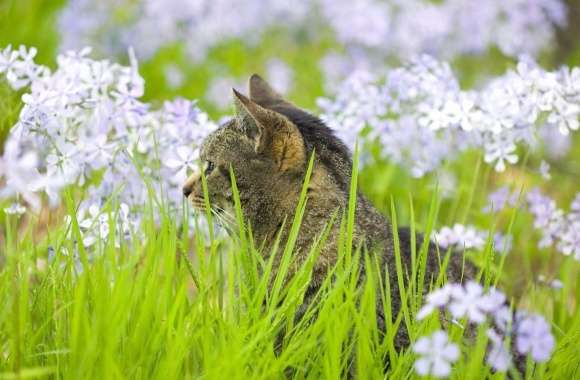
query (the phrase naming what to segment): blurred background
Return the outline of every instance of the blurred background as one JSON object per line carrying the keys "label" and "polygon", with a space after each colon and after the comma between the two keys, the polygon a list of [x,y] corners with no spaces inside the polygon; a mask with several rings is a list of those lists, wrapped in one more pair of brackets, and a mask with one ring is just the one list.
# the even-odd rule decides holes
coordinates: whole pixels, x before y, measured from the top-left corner
{"label": "blurred background", "polygon": [[555,68],[562,64],[577,65],[580,61],[580,0],[485,0],[476,2],[461,0],[296,0],[99,0],[1,0],[0,5],[0,46],[25,44],[38,47],[38,62],[54,68],[56,53],[91,45],[94,57],[127,62],[128,47],[134,47],[146,84],[146,97],[150,100],[171,98],[177,95],[195,99],[214,117],[229,111],[229,91],[232,86],[244,88],[247,77],[254,72],[262,73],[278,90],[304,106],[314,108],[317,97],[331,93],[345,77],[357,69],[377,71],[394,67],[419,54],[426,53],[451,63],[463,86],[469,87],[490,76],[502,73],[522,55],[530,55],[547,68]]}
{"label": "blurred background", "polygon": [[[57,54],[90,46],[93,58],[129,64],[129,48],[134,49],[145,84],[144,100],[159,108],[165,100],[180,97],[196,100],[200,108],[216,121],[231,113],[231,87],[245,91],[249,74],[258,73],[295,103],[316,113],[340,106],[340,102],[325,103],[323,99],[340,99],[341,84],[356,72],[372,73],[377,77],[388,74],[415,57],[426,54],[449,64],[461,89],[480,88],[521,62],[534,61],[546,70],[557,70],[561,65],[580,66],[580,0],[295,0],[26,0],[0,0],[0,47],[24,45],[38,48],[36,61],[55,70]],[[510,214],[498,215],[484,211],[491,193],[510,185],[514,191],[539,187],[563,209],[569,209],[580,187],[580,148],[578,132],[565,135],[541,134],[539,149],[520,152],[520,162],[499,173],[484,165],[480,169],[481,155],[467,152],[459,161],[447,163],[432,173],[428,170],[417,173],[395,164],[381,153],[381,145],[366,145],[361,186],[379,208],[388,213],[391,195],[395,198],[402,224],[409,223],[410,215],[407,205],[410,193],[415,201],[418,224],[426,219],[433,190],[438,187],[443,197],[439,223],[445,225],[470,222],[486,230],[513,228],[515,251],[522,255],[538,251],[535,240],[531,240],[533,220],[530,215],[519,218],[513,226]],[[19,116],[23,91],[12,91],[4,81],[0,81],[0,141],[4,140]],[[529,278],[537,278],[538,268],[549,278],[556,277],[562,258],[544,250],[531,260],[509,259],[525,263],[526,276],[507,285],[522,291]],[[422,141],[414,143],[421,151]],[[521,269],[515,265],[508,272]]]}

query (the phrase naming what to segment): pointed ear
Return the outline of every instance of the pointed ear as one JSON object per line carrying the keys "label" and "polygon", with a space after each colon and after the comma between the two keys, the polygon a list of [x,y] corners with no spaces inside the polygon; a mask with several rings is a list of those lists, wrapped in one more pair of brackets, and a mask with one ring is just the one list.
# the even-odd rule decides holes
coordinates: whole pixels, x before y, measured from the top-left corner
{"label": "pointed ear", "polygon": [[283,105],[287,106],[296,107],[294,105],[286,100],[279,94],[262,78],[258,74],[253,74],[249,80],[249,89],[250,99],[255,102],[262,106],[267,108],[278,105]]}
{"label": "pointed ear", "polygon": [[273,159],[277,164],[280,171],[302,168],[306,161],[306,153],[303,139],[301,134],[297,127],[289,120],[284,116],[276,112],[264,108],[237,91],[233,89],[236,114],[238,120],[238,124],[246,136],[255,142],[255,148],[257,153],[264,154]]}

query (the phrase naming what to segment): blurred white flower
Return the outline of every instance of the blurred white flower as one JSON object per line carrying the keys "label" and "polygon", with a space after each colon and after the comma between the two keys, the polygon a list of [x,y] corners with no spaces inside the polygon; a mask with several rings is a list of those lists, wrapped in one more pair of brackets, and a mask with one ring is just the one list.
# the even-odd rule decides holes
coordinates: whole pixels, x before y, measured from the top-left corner
{"label": "blurred white flower", "polygon": [[456,247],[462,249],[481,249],[486,245],[487,233],[482,231],[478,231],[474,226],[467,226],[460,224],[456,224],[452,227],[442,227],[440,231],[435,231],[432,238],[440,247],[445,248]]}
{"label": "blurred white flower", "polygon": [[452,299],[449,305],[449,309],[452,315],[456,318],[468,317],[469,321],[478,324],[483,323],[486,319],[487,315],[502,306],[505,301],[505,297],[502,293],[492,289],[485,295],[482,286],[476,282],[470,281],[463,287],[454,287],[453,292]]}
{"label": "blurred white flower", "polygon": [[504,372],[508,370],[512,363],[511,354],[504,339],[492,329],[488,329],[487,335],[491,344],[491,347],[488,352],[486,359],[488,364],[495,370],[500,372]]}
{"label": "blurred white flower", "polygon": [[560,240],[557,245],[560,252],[567,256],[573,256],[576,260],[580,260],[580,220],[571,220],[567,225],[564,231],[560,236]]}
{"label": "blurred white flower", "polygon": [[243,88],[244,86],[241,80],[237,80],[229,77],[221,76],[210,81],[209,86],[204,97],[215,106],[221,110],[225,110],[230,106],[232,97],[232,88]]}
{"label": "blurred white flower", "polygon": [[530,354],[533,360],[539,363],[546,362],[550,357],[555,345],[555,340],[551,333],[549,325],[544,318],[538,315],[519,313],[517,318],[516,347],[521,354]]}
{"label": "blurred white flower", "polygon": [[21,204],[17,202],[13,202],[9,207],[3,209],[6,214],[15,215],[21,215],[25,213],[26,211],[26,207],[25,207]]}
{"label": "blurred white flower", "polygon": [[286,63],[280,59],[276,58],[272,58],[266,62],[266,77],[269,82],[276,91],[282,94],[288,93],[291,88],[293,84],[294,74],[292,68]]}
{"label": "blurred white flower", "polygon": [[546,161],[542,160],[540,166],[539,171],[541,175],[545,180],[549,180],[551,179],[550,170],[550,166]]}
{"label": "blurred white flower", "polygon": [[514,207],[518,200],[518,193],[514,191],[513,193],[508,186],[503,186],[488,195],[488,204],[482,210],[487,213],[492,212],[499,212],[503,210],[506,206]]}
{"label": "blurred white flower", "polygon": [[433,333],[431,336],[419,338],[413,346],[413,351],[420,356],[415,362],[414,368],[417,373],[422,376],[426,376],[431,375],[438,378],[450,376],[451,371],[451,365],[459,359],[460,353],[459,349],[456,344],[449,341],[447,334],[440,330]]}
{"label": "blurred white flower", "polygon": [[455,288],[459,285],[450,284],[446,284],[441,288],[435,290],[428,294],[426,298],[426,302],[417,313],[417,319],[420,320],[424,319],[434,311],[447,306],[451,299],[452,294],[455,293]]}
{"label": "blurred white flower", "polygon": [[[561,135],[577,129],[580,112],[580,97],[576,91],[580,84],[569,82],[580,81],[580,74],[572,78],[566,69],[552,72],[545,71],[529,58],[523,57],[514,72],[510,71],[476,90],[462,91],[448,64],[437,61],[431,57],[423,55],[414,59],[407,65],[384,74],[378,70],[351,73],[338,88],[335,97],[320,99],[318,103],[323,112],[323,118],[351,147],[365,127],[371,127],[370,139],[377,138],[382,146],[382,152],[388,159],[405,167],[415,176],[420,177],[438,168],[447,160],[451,160],[467,149],[478,149],[484,151],[484,161],[500,172],[519,161],[518,146],[527,145],[533,148],[537,145],[538,130],[545,136],[548,130],[551,135],[560,128]],[[551,136],[545,147],[550,150],[566,149],[564,141],[555,136]],[[541,112],[547,116],[548,124],[538,122]]]}
{"label": "blurred white flower", "polygon": [[[41,205],[40,191],[48,195],[50,206],[57,206],[62,189],[69,185],[84,186],[97,170],[102,172],[98,182],[90,181],[87,196],[80,205],[78,214],[86,246],[93,246],[97,240],[105,239],[112,228],[117,228],[117,236],[130,236],[143,215],[132,214],[136,209],[142,207],[148,196],[148,188],[144,182],[144,175],[158,197],[166,197],[169,209],[176,210],[182,206],[181,182],[185,168],[198,158],[199,143],[218,126],[191,101],[181,99],[165,102],[163,108],[155,109],[140,100],[144,90],[144,82],[138,72],[138,64],[133,52],[129,53],[130,66],[126,67],[106,60],[97,61],[89,57],[90,49],[60,54],[57,58],[57,68],[53,72],[33,62],[35,50],[5,48],[2,52],[2,72],[19,69],[17,79],[25,80],[30,86],[22,97],[24,104],[18,121],[8,135],[0,162],[0,176],[4,182],[0,192],[0,198],[15,198],[38,210]],[[102,213],[98,207],[112,196],[121,203],[121,215],[109,226],[109,216]],[[173,152],[168,166],[164,165],[160,157]],[[8,84],[16,88],[21,84],[10,80]]]}
{"label": "blurred white flower", "polygon": [[173,151],[168,152],[163,162],[164,165],[174,171],[173,181],[178,184],[183,184],[186,180],[188,175],[188,171],[192,171],[196,169],[198,156],[196,155],[194,150],[187,146],[179,146]]}

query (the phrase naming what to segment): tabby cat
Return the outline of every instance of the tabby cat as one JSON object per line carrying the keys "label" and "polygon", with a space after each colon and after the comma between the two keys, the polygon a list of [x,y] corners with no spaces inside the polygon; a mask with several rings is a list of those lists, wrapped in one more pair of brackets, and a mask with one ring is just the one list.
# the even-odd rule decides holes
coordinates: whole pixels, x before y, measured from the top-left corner
{"label": "tabby cat", "polygon": [[[229,171],[230,165],[235,175],[243,214],[251,226],[256,246],[264,246],[264,255],[269,255],[279,232],[282,246],[288,237],[291,222],[299,199],[310,157],[314,153],[314,163],[307,191],[308,200],[295,249],[293,271],[305,262],[312,243],[322,232],[334,213],[338,213],[337,222],[330,227],[330,233],[314,266],[310,287],[306,293],[304,305],[308,304],[330,269],[337,262],[338,240],[341,213],[347,210],[353,162],[348,149],[321,120],[284,99],[277,93],[258,75],[252,75],[249,81],[249,98],[233,89],[233,94],[236,116],[207,137],[202,145],[200,154],[206,179],[209,199],[214,211],[234,214],[234,203]],[[393,315],[397,315],[400,305],[392,231],[389,221],[375,209],[363,194],[357,193],[353,246],[375,254],[381,265],[388,266],[391,287]],[[189,178],[183,188],[184,195],[197,207],[203,208],[203,195],[200,173]],[[411,235],[408,229],[403,228],[398,230],[403,266],[407,269],[411,263]],[[450,282],[461,281],[465,268],[461,255],[452,255],[446,274]],[[432,246],[428,254],[425,280],[427,284],[439,273],[440,263],[436,250]],[[394,341],[397,348],[408,346],[408,338],[403,328]],[[379,311],[378,319],[381,329],[385,326],[383,316]],[[364,277],[364,259],[361,263],[361,277]],[[416,243],[420,246],[422,238],[418,235]]]}

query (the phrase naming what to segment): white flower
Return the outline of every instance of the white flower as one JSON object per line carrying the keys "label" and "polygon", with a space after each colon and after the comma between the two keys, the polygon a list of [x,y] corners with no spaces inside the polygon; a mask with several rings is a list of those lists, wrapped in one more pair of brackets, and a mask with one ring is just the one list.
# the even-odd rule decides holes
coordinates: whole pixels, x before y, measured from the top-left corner
{"label": "white flower", "polygon": [[455,224],[452,228],[448,227],[444,227],[439,231],[434,232],[433,239],[440,247],[445,248],[455,247],[463,249],[481,249],[485,246],[487,234],[484,232],[478,231],[474,226],[466,226],[459,224]]}
{"label": "white flower", "polygon": [[19,195],[36,211],[40,209],[40,200],[36,192],[45,185],[45,178],[38,172],[39,161],[37,153],[32,150],[26,150],[19,146],[17,138],[9,137],[5,143],[3,156],[0,159],[0,177],[4,177],[5,183],[0,189],[0,198],[10,198]]}
{"label": "white flower", "polygon": [[290,89],[292,85],[293,79],[294,74],[290,66],[283,61],[274,57],[266,62],[266,76],[268,80],[275,90],[283,94],[287,93]]}
{"label": "white flower", "polygon": [[578,119],[580,115],[580,105],[567,102],[561,98],[558,98],[555,104],[556,110],[550,113],[548,117],[547,122],[556,126],[563,135],[568,135],[570,131],[574,131],[578,130],[580,123]]}
{"label": "white flower", "polygon": [[483,323],[486,319],[487,315],[500,307],[505,301],[505,296],[500,292],[492,288],[487,294],[484,294],[482,286],[475,282],[471,281],[466,284],[464,288],[460,287],[454,287],[451,301],[449,307],[451,314],[456,318],[468,317],[469,321],[478,324]]}
{"label": "white flower", "polygon": [[564,231],[560,236],[560,240],[557,245],[559,251],[567,256],[573,256],[576,260],[580,260],[580,220],[571,220],[567,225]]}
{"label": "white flower", "polygon": [[502,173],[506,167],[505,161],[511,164],[514,164],[518,162],[518,157],[515,153],[516,149],[515,143],[509,138],[502,138],[502,136],[493,135],[485,146],[486,153],[484,157],[485,162],[490,163],[495,163],[495,170]]}
{"label": "white flower", "polygon": [[447,305],[451,298],[454,289],[457,285],[445,284],[442,288],[435,290],[427,295],[426,303],[418,312],[416,316],[418,320],[422,320],[434,311]]}
{"label": "white flower", "polygon": [[539,171],[541,175],[545,180],[549,180],[551,179],[550,170],[550,166],[546,161],[542,160],[540,166]]}
{"label": "white flower", "polygon": [[6,214],[17,215],[21,215],[25,213],[26,211],[26,207],[25,207],[21,204],[17,202],[15,202],[8,207],[3,209]]}
{"label": "white flower", "polygon": [[187,178],[188,171],[194,171],[197,167],[197,158],[198,160],[197,152],[187,146],[178,146],[174,152],[169,152],[163,162],[165,166],[173,170],[175,174],[174,181],[179,184],[184,183]]}
{"label": "white flower", "polygon": [[487,335],[491,343],[491,348],[488,352],[487,358],[487,363],[495,370],[500,372],[504,372],[508,370],[511,365],[512,361],[511,354],[504,339],[492,329],[488,329]]}
{"label": "white flower", "polygon": [[449,342],[447,334],[443,331],[439,330],[434,333],[429,337],[420,337],[413,346],[413,351],[420,356],[416,361],[414,366],[417,373],[422,376],[432,375],[436,377],[445,377],[450,375],[451,371],[451,366],[459,357],[460,353],[456,344]]}

